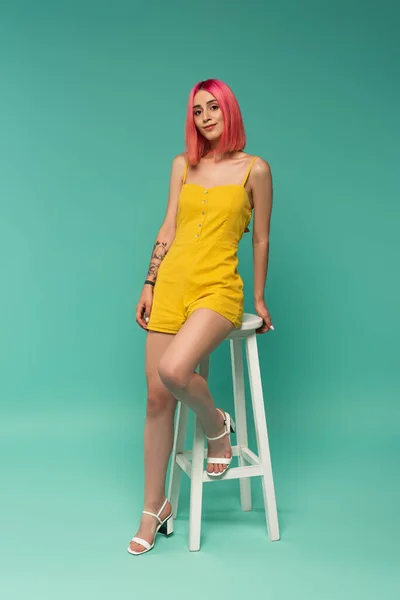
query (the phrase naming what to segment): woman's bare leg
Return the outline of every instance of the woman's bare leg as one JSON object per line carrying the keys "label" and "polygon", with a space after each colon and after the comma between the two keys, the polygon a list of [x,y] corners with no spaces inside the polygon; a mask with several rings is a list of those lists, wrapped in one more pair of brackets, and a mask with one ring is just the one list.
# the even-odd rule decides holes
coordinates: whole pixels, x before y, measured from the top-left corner
{"label": "woman's bare leg", "polygon": [[[214,437],[224,431],[223,416],[217,411],[206,380],[194,371],[201,359],[212,352],[226,337],[233,330],[234,326],[228,319],[210,309],[200,308],[193,312],[176,335],[162,356],[159,365],[159,374],[162,382],[174,396],[194,410],[202,423],[207,436]],[[229,458],[232,454],[228,436],[225,436],[218,440],[208,442],[208,455],[214,457],[222,457]],[[208,472],[222,472],[227,466],[222,464],[211,464],[206,467]]]}
{"label": "woman's bare leg", "polygon": [[[146,417],[144,433],[144,458],[145,472],[144,509],[151,512],[157,513],[165,499],[165,481],[169,458],[173,447],[174,425],[174,417],[177,401],[161,381],[158,372],[159,359],[167,350],[175,336],[170,334],[148,331],[146,335],[146,368],[147,394]],[[158,522],[153,516],[143,514],[141,520],[139,529],[136,535],[152,543],[156,526]],[[137,552],[142,552],[145,547],[135,542],[130,542],[130,548]],[[160,516],[161,519],[165,518],[172,508],[169,501]]]}

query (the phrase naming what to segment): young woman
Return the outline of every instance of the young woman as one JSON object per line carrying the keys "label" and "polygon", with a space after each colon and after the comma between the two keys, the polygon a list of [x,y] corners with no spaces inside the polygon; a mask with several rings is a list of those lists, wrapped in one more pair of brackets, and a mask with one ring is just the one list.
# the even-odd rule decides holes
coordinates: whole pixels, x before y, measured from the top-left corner
{"label": "young woman", "polygon": [[147,402],[144,438],[145,476],[144,510],[138,531],[129,544],[128,551],[132,554],[142,554],[153,548],[157,531],[172,532],[171,505],[165,495],[166,472],[173,444],[175,407],[178,399],[192,408],[201,421],[208,441],[208,475],[221,477],[228,468],[232,455],[229,435],[235,426],[228,413],[216,408],[206,381],[194,371],[201,359],[212,352],[235,327],[240,327],[243,313],[243,282],[237,271],[237,252],[239,241],[248,228],[253,212],[254,307],[263,322],[257,333],[264,333],[274,328],[264,298],[268,261],[270,224],[272,205],[272,181],[270,167],[262,158],[243,153],[246,141],[240,108],[231,88],[220,80],[210,79],[196,84],[190,92],[186,120],[185,142],[187,151],[175,157],[172,163],[168,204],[164,220],[156,238],[149,269],[137,307],[136,318],[138,324],[146,331],[146,362]]}

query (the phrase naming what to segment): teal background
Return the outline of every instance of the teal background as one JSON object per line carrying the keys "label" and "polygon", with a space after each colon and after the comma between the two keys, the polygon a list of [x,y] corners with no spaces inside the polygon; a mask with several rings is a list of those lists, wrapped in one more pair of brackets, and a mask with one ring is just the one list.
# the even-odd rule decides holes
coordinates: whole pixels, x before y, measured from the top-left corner
{"label": "teal background", "polygon": [[[377,6],[358,0],[225,3],[95,1],[17,1],[0,4],[1,123],[0,148],[0,226],[1,294],[0,302],[1,484],[0,511],[1,543],[0,598],[99,599],[137,597],[239,599],[246,594],[283,600],[391,599],[399,596],[399,353],[398,205],[399,7],[387,0]],[[156,549],[142,558],[129,556],[125,549],[139,522],[143,490],[142,442],[145,412],[144,333],[136,324],[134,314],[154,239],[164,215],[172,157],[183,150],[183,128],[188,92],[198,80],[217,76],[231,85],[241,105],[248,139],[246,150],[269,161],[275,185],[266,298],[276,330],[258,339],[282,539],[274,544],[267,539],[259,479],[253,480],[254,512],[241,513],[237,481],[205,486],[201,552],[188,552],[188,480],[184,480],[179,516],[172,538],[157,537]],[[210,387],[218,405],[232,409],[228,345],[224,342],[212,356]],[[245,283],[246,311],[252,312],[252,256],[250,234],[240,247],[240,271]]]}

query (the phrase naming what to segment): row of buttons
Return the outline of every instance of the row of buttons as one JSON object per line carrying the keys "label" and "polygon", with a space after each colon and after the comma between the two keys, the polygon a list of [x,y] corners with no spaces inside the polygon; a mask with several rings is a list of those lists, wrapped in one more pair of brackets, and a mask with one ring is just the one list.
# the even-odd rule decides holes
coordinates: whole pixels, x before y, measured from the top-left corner
{"label": "row of buttons", "polygon": [[[204,198],[202,201],[202,204],[205,204],[206,202],[206,201]],[[207,194],[208,192],[208,190],[204,190],[204,194]],[[200,238],[199,237],[199,234],[196,234],[196,239]],[[204,216],[205,215],[205,211],[202,211],[202,215]],[[202,227],[202,223],[201,224],[200,222],[199,227]]]}

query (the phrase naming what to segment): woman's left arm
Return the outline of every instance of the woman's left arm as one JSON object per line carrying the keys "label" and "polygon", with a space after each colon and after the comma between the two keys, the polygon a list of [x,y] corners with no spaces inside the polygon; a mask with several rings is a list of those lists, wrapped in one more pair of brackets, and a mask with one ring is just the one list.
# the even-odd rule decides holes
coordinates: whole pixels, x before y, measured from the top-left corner
{"label": "woman's left arm", "polygon": [[270,225],[273,200],[273,190],[271,169],[268,163],[258,156],[253,166],[251,173],[251,186],[254,210],[253,223],[253,234],[252,238],[253,246],[254,280],[254,304],[257,314],[264,319],[261,327],[257,329],[257,333],[264,333],[274,328],[272,324],[272,320],[265,301],[265,287],[268,269]]}

